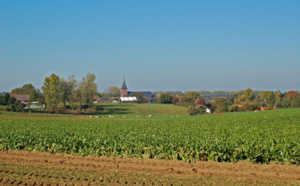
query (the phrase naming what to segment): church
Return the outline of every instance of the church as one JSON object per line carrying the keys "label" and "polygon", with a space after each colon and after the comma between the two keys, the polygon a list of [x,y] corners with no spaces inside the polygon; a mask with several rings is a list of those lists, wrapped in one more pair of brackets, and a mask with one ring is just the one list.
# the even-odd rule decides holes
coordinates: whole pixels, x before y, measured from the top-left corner
{"label": "church", "polygon": [[[131,97],[135,94],[138,93],[140,94],[148,100],[152,99],[156,96],[154,95],[149,91],[128,91],[127,86],[125,81],[125,77],[122,85],[121,88],[121,101],[121,102],[128,102],[130,100],[130,102],[134,101],[130,99],[137,99],[135,97]],[[127,101],[125,101],[126,99],[127,98],[129,98],[129,100]],[[123,101],[122,100],[125,100]]]}

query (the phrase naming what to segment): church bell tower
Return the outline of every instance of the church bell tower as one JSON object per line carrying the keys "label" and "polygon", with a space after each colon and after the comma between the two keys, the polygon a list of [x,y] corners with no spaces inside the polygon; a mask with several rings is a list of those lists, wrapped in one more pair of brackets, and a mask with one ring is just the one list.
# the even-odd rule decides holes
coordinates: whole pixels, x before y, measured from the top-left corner
{"label": "church bell tower", "polygon": [[123,97],[127,95],[128,94],[127,89],[127,87],[125,81],[125,77],[124,75],[123,82],[121,89],[121,97]]}

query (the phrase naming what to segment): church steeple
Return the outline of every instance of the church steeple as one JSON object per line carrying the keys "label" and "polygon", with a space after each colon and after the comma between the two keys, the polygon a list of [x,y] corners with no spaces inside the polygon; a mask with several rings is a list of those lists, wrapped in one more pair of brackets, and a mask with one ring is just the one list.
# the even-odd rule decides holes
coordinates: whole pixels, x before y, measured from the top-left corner
{"label": "church steeple", "polygon": [[121,88],[122,89],[127,89],[127,87],[125,81],[125,76],[123,76],[123,84]]}
{"label": "church steeple", "polygon": [[125,81],[125,75],[123,78],[123,83],[121,89],[121,97],[123,97],[127,95],[128,94],[127,89],[127,87]]}

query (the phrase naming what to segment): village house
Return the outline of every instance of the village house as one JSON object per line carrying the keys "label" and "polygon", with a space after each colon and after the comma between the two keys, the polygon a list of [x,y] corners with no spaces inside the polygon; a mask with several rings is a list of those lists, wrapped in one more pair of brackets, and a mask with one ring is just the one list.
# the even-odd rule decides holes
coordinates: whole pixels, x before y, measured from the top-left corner
{"label": "village house", "polygon": [[29,95],[24,95],[10,94],[10,97],[12,97],[16,98],[16,101],[26,105],[28,105],[30,101],[30,99]]}
{"label": "village house", "polygon": [[112,98],[97,98],[97,100],[92,103],[109,103],[111,99]]}

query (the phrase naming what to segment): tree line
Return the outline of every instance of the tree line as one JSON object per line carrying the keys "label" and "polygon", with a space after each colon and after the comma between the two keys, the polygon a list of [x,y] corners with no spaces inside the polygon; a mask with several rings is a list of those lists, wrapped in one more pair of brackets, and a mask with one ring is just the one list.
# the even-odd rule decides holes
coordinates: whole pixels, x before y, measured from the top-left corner
{"label": "tree line", "polygon": [[206,113],[206,108],[209,108],[211,113],[232,112],[239,112],[259,110],[262,107],[268,107],[265,109],[282,108],[296,108],[300,107],[300,95],[299,91],[291,91],[283,93],[279,91],[254,91],[250,88],[240,91],[230,91],[218,92],[221,94],[233,94],[229,97],[225,98],[221,97],[217,97],[210,101],[208,101],[200,97],[208,92],[201,92],[191,91],[179,94],[174,94],[172,95],[167,92],[158,92],[158,103],[165,104],[172,104],[180,106],[188,107],[188,111],[190,115]]}
{"label": "tree line", "polygon": [[[260,107],[277,108],[293,108],[300,107],[300,95],[299,91],[291,91],[283,93],[279,91],[253,91],[250,87],[249,89],[238,91],[187,91],[185,92],[177,91],[157,92],[157,98],[151,99],[150,103],[168,104],[173,104],[179,106],[188,107],[188,112],[192,115],[205,113],[207,108],[212,112],[218,113],[225,112],[235,112],[252,111],[262,108]],[[21,87],[12,90],[10,94],[17,94],[21,95],[28,94],[30,98],[29,106],[32,101],[37,101],[40,105],[45,104],[47,112],[66,113],[72,113],[76,114],[85,113],[93,113],[97,112],[97,107],[93,106],[93,101],[98,97],[120,97],[120,88],[116,87],[110,87],[101,93],[97,93],[97,84],[95,83],[96,75],[89,73],[79,81],[75,80],[75,75],[70,76],[66,79],[62,78],[55,74],[51,74],[49,77],[45,77],[42,88],[42,92],[31,84],[26,84]],[[25,105],[18,102],[7,93],[7,94],[0,96],[0,105],[5,105],[7,110],[18,111],[22,111]],[[137,96],[138,103],[149,103],[149,102],[141,93],[137,93],[131,96]],[[225,97],[213,97],[216,95],[222,95]],[[208,98],[207,95],[215,95]]]}

